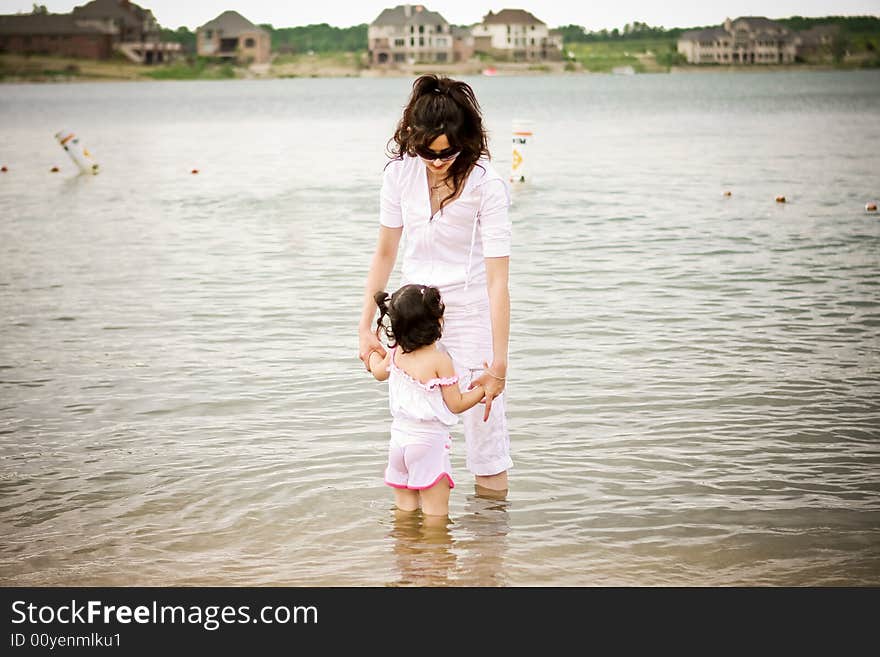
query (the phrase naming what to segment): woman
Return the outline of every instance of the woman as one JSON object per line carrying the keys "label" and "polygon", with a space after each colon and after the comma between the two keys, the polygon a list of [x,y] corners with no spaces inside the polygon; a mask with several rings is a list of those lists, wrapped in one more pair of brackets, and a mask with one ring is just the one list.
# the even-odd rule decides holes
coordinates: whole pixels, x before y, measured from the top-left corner
{"label": "woman", "polygon": [[510,202],[507,186],[489,162],[489,153],[479,105],[469,84],[428,74],[415,80],[412,93],[391,141],[392,159],[385,168],[380,201],[380,227],[377,245],[366,281],[362,314],[359,325],[359,356],[368,371],[371,351],[386,352],[371,328],[376,309],[374,294],[385,289],[397,257],[401,237],[405,235],[401,285],[412,283],[439,287],[446,306],[441,347],[451,355],[462,389],[481,384],[485,390],[484,409],[477,406],[462,414],[468,465],[478,488],[501,492],[508,489],[507,471],[512,465],[503,396],[507,374],[510,308],[508,282],[511,226],[507,212]]}

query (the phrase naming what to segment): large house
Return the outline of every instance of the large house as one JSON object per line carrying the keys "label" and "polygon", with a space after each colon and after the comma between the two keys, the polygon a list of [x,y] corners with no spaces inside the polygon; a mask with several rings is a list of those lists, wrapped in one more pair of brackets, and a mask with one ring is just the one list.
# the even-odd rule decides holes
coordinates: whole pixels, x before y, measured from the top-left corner
{"label": "large house", "polygon": [[29,55],[38,54],[91,59],[107,59],[112,56],[118,32],[111,27],[90,25],[86,26],[77,25],[70,14],[47,14],[38,13],[21,15],[0,15],[0,53],[13,53]]}
{"label": "large house", "polygon": [[269,63],[271,55],[271,38],[268,32],[257,26],[235,11],[227,10],[197,29],[197,55],[220,58],[260,64]]}
{"label": "large house", "polygon": [[728,18],[721,27],[689,31],[682,34],[677,45],[677,51],[686,57],[688,63],[701,64],[711,63],[718,64],[774,64],[795,62],[800,38],[785,26],[763,17],[741,17],[734,20]]}
{"label": "large house", "polygon": [[127,0],[94,0],[82,6],[75,7],[72,12],[73,20],[82,25],[105,25],[115,27],[118,31],[120,42],[137,42],[160,41],[160,26],[149,9],[145,9]]}
{"label": "large house", "polygon": [[798,33],[800,41],[798,48],[798,56],[806,60],[820,60],[832,56],[835,43],[837,42],[840,35],[840,25],[818,25]]}
{"label": "large house", "polygon": [[385,8],[368,27],[368,46],[371,65],[380,67],[406,63],[425,62],[445,63],[455,61],[455,40],[461,38],[460,56],[465,56],[467,49],[464,36],[454,37],[450,24],[438,13],[427,9],[422,5],[400,5],[393,8]]}
{"label": "large house", "polygon": [[127,0],[94,0],[76,8],[69,14],[53,14],[38,10],[33,13],[0,16],[0,52],[12,52],[26,54],[42,54],[100,59],[110,58],[116,50],[135,62],[149,64],[163,62],[180,52],[180,44],[161,42],[159,25],[150,11]]}
{"label": "large house", "polygon": [[482,22],[473,27],[472,32],[475,51],[492,55],[499,58],[517,61],[558,60],[562,58],[563,42],[561,34],[555,30],[551,32],[545,23],[529,12],[521,9],[503,9],[495,14],[491,11],[483,17]]}

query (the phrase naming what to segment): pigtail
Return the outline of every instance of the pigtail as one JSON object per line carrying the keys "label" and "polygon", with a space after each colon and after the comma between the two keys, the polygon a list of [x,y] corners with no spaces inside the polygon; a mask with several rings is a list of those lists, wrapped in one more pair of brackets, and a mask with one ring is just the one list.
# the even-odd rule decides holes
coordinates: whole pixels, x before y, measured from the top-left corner
{"label": "pigtail", "polygon": [[438,288],[431,286],[424,287],[423,302],[427,310],[434,319],[441,319],[444,313],[445,306],[441,299],[440,292]]}
{"label": "pigtail", "polygon": [[384,321],[389,312],[390,297],[386,291],[381,291],[374,294],[374,300],[379,310],[379,314],[375,331],[375,334],[378,339],[380,331],[384,332],[387,338],[389,336],[389,329]]}

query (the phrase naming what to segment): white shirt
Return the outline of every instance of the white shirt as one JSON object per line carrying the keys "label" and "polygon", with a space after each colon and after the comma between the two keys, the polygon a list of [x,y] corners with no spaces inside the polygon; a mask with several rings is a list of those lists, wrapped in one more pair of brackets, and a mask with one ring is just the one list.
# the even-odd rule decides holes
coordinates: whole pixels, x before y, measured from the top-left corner
{"label": "white shirt", "polygon": [[432,216],[426,165],[420,158],[404,155],[403,160],[392,160],[385,169],[380,199],[380,224],[390,228],[403,227],[403,245],[402,284],[416,283],[438,287],[446,306],[462,306],[488,299],[484,258],[510,256],[511,224],[508,212],[510,197],[507,185],[487,160],[479,160],[466,179],[461,195]]}
{"label": "white shirt", "polygon": [[446,378],[434,378],[424,383],[412,377],[396,364],[397,347],[391,349],[392,355],[388,369],[389,373],[389,405],[395,427],[404,431],[411,429],[415,433],[422,433],[417,430],[428,431],[439,428],[443,434],[448,435],[448,428],[458,423],[458,416],[447,407],[443,399],[441,386],[456,385],[458,381],[458,376]]}

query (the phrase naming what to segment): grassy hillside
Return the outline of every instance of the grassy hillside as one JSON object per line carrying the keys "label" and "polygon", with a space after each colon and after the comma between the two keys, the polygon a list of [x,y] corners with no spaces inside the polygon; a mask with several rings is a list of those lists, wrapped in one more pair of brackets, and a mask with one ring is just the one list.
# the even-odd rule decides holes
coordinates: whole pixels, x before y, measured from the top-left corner
{"label": "grassy hillside", "polygon": [[631,66],[638,73],[666,71],[667,67],[679,62],[675,52],[676,40],[667,38],[655,38],[653,39],[632,39],[586,43],[569,43],[564,47],[584,69],[593,72],[610,72],[617,67]]}

